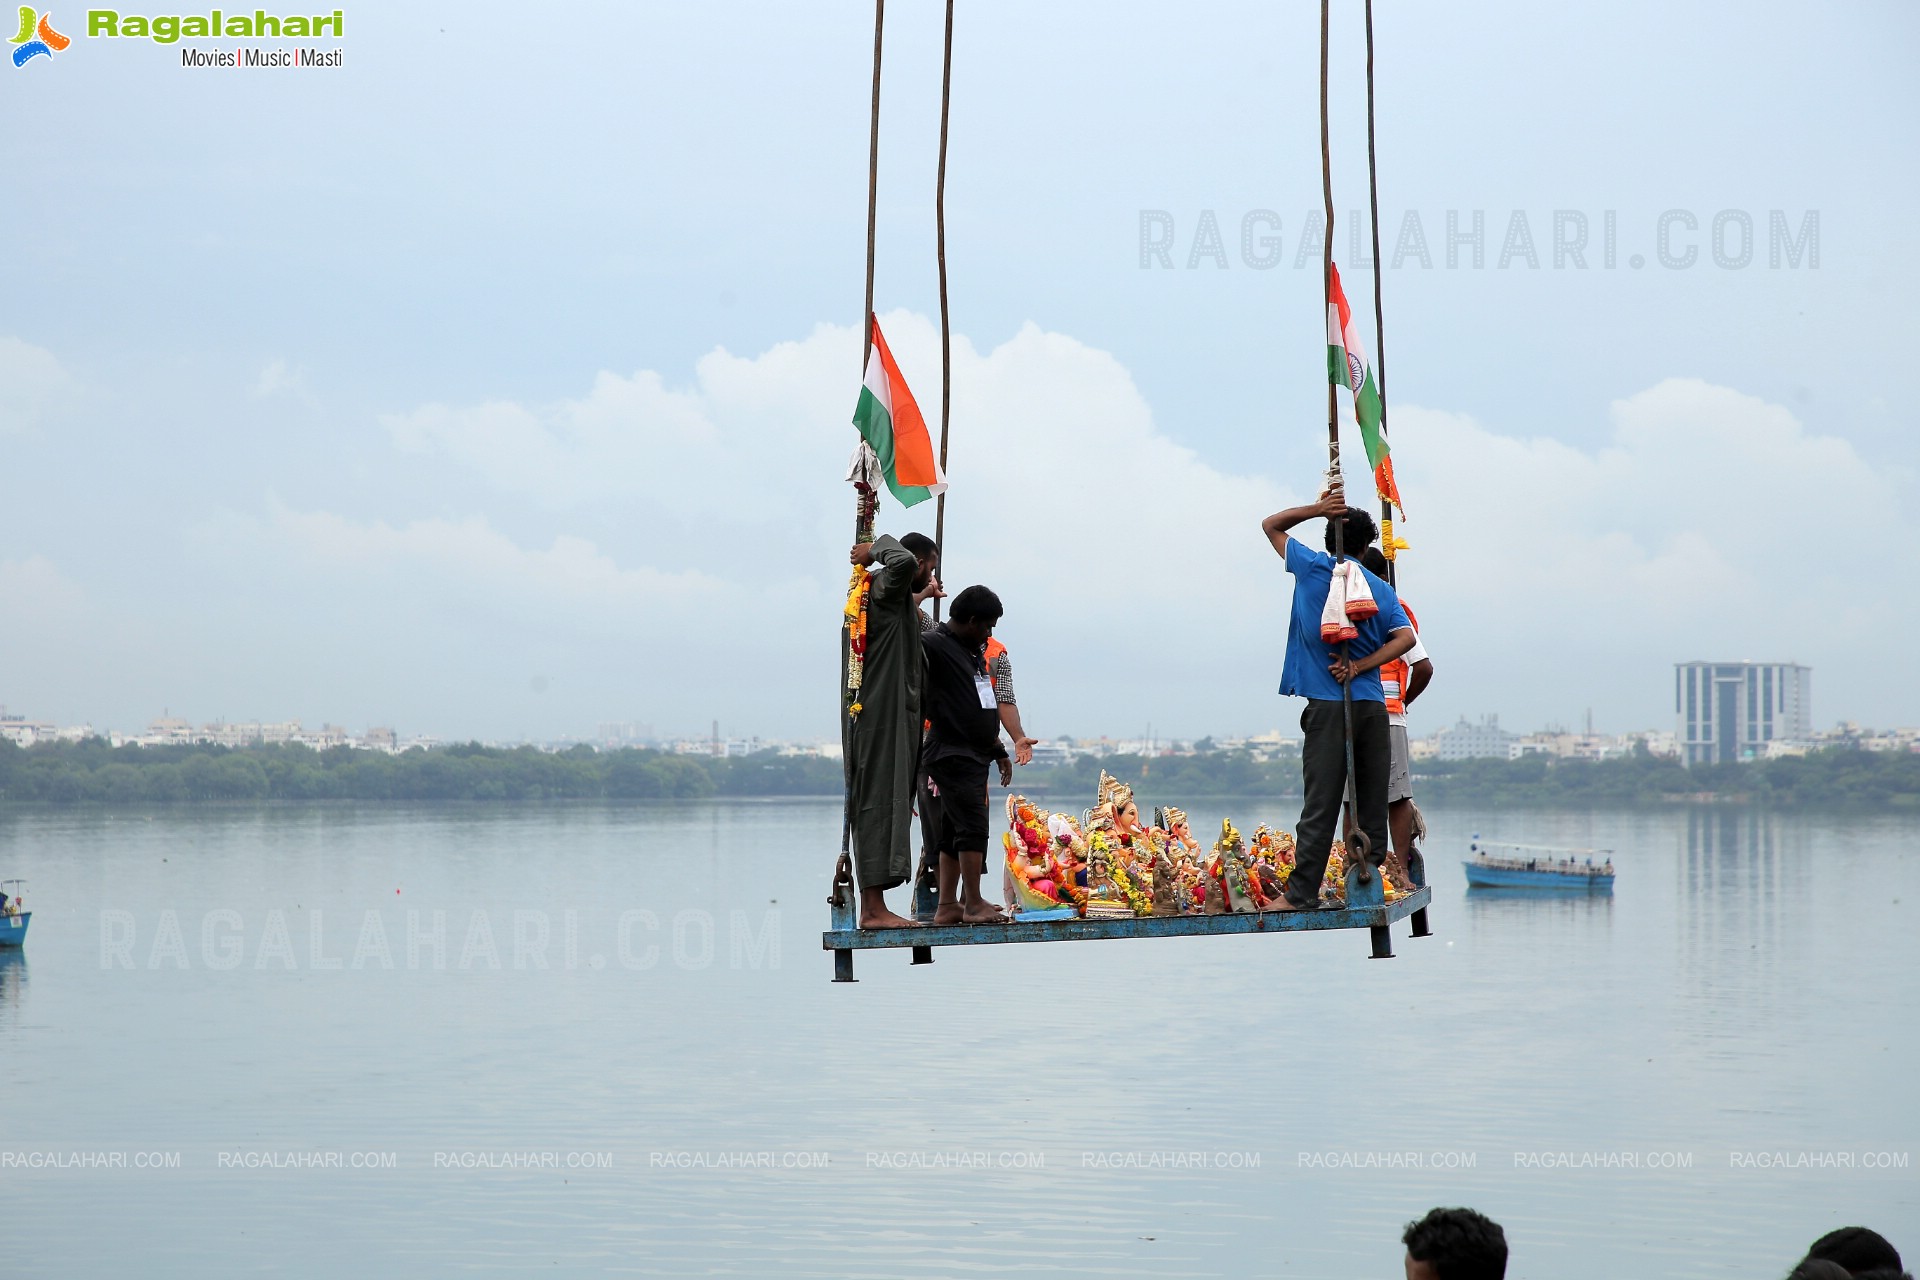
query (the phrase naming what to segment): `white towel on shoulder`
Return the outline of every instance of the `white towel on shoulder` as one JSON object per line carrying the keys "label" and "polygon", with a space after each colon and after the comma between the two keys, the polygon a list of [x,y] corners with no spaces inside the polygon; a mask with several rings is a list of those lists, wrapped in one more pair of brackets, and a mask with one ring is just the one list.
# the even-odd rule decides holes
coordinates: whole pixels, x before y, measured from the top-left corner
{"label": "white towel on shoulder", "polygon": [[1321,637],[1324,643],[1332,644],[1356,638],[1358,634],[1354,622],[1378,614],[1378,606],[1373,597],[1366,577],[1357,562],[1349,559],[1340,562],[1334,566],[1321,624]]}

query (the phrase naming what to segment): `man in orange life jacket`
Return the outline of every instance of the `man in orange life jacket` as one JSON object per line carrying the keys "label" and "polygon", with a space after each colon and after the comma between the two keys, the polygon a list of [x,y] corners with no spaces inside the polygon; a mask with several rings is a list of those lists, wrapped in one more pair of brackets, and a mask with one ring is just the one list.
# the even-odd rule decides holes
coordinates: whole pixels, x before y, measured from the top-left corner
{"label": "man in orange life jacket", "polygon": [[[1412,798],[1410,758],[1406,711],[1430,683],[1434,668],[1419,633],[1419,624],[1412,606],[1402,596],[1401,604],[1415,633],[1415,645],[1403,655],[1380,668],[1383,693],[1389,721],[1391,757],[1388,784],[1388,815],[1394,870],[1399,877],[1406,879],[1406,855],[1412,846],[1415,810]],[[1370,546],[1359,556],[1364,567],[1379,578],[1390,581],[1391,566],[1379,548]]]}

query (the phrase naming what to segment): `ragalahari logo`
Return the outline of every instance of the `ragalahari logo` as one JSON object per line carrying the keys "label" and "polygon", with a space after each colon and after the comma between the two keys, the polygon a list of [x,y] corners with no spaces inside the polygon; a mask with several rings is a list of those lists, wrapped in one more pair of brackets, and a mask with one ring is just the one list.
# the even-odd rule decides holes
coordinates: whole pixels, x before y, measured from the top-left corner
{"label": "ragalahari logo", "polygon": [[11,57],[16,68],[22,67],[35,56],[42,55],[50,57],[55,52],[67,49],[72,40],[51,27],[48,13],[37,14],[33,8],[21,6],[19,10],[19,31],[10,41],[16,46]]}

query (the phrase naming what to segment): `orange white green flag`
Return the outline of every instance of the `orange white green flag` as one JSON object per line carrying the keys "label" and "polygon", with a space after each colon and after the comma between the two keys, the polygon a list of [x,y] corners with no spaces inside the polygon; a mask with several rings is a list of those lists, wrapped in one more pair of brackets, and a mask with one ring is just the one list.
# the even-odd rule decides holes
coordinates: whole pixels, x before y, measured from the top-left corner
{"label": "orange white green flag", "polygon": [[937,459],[925,420],[888,348],[876,317],[870,317],[872,344],[853,421],[875,458],[890,491],[903,506],[911,506],[945,491],[948,483]]}
{"label": "orange white green flag", "polygon": [[1383,414],[1383,405],[1372,370],[1367,361],[1336,267],[1330,266],[1327,326],[1329,378],[1334,384],[1347,386],[1353,394],[1355,415],[1378,495],[1404,512],[1393,471]]}

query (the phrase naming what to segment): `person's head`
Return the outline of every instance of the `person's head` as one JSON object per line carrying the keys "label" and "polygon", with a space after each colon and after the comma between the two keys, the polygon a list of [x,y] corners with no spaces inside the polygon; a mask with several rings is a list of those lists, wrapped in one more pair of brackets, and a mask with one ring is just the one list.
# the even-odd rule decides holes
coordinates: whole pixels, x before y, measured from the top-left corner
{"label": "person's head", "polygon": [[1419,1221],[1408,1224],[1402,1238],[1406,1247],[1405,1272],[1407,1280],[1503,1280],[1508,1254],[1507,1244],[1501,1227],[1476,1211],[1463,1208],[1435,1208]]}
{"label": "person's head", "polygon": [[1889,1270],[1897,1274],[1902,1269],[1902,1260],[1893,1245],[1877,1232],[1864,1227],[1852,1226],[1837,1229],[1822,1236],[1811,1245],[1806,1256],[1808,1261],[1826,1261],[1838,1264],[1852,1275],[1878,1270]]}
{"label": "person's head", "polygon": [[1801,1261],[1788,1275],[1786,1280],[1852,1280],[1852,1273],[1838,1263],[1822,1259],[1807,1258]]}
{"label": "person's head", "polygon": [[991,636],[995,625],[1003,614],[1003,606],[998,596],[987,587],[975,584],[966,588],[953,598],[949,607],[949,628],[955,635],[973,644],[984,644]]}
{"label": "person's head", "polygon": [[911,585],[914,592],[924,591],[937,570],[939,554],[935,541],[918,531],[904,534],[900,540],[901,546],[914,556],[917,562],[916,573]]}
{"label": "person's head", "polygon": [[1376,546],[1369,546],[1356,555],[1364,568],[1383,581],[1391,581],[1391,566],[1382,551]]}
{"label": "person's head", "polygon": [[1344,528],[1343,550],[1350,555],[1357,555],[1376,540],[1378,533],[1377,527],[1373,519],[1365,510],[1348,505],[1342,518],[1328,520],[1324,540],[1325,549],[1331,554],[1335,548],[1335,530],[1337,525]]}

